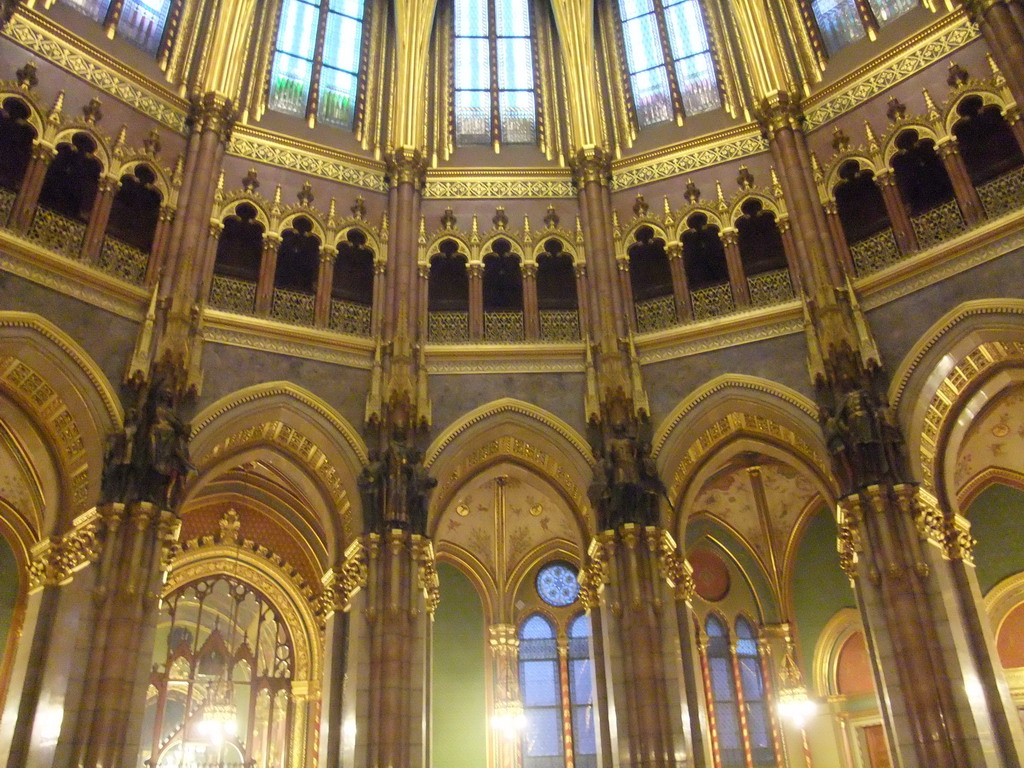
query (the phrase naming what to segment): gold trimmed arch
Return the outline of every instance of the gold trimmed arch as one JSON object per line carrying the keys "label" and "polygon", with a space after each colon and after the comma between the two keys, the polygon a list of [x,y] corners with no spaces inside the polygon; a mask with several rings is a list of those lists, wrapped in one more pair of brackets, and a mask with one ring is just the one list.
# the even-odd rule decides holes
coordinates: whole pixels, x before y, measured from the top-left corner
{"label": "gold trimmed arch", "polygon": [[840,695],[837,683],[837,678],[839,655],[846,641],[858,631],[863,632],[859,612],[852,608],[842,608],[831,617],[819,635],[812,654],[812,674],[813,688],[817,696],[832,697]]}

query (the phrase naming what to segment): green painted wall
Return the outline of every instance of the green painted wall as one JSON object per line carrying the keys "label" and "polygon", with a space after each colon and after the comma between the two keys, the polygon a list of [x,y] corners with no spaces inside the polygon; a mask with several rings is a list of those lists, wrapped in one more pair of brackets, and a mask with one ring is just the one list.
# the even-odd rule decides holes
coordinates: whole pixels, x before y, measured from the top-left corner
{"label": "green painted wall", "polygon": [[728,529],[705,517],[698,517],[686,525],[685,546],[687,551],[694,547],[700,539],[706,536],[715,540],[733,555],[749,579],[749,586],[754,590],[764,614],[760,617],[763,623],[775,623],[782,620],[770,585],[762,567],[746,546]]}
{"label": "green painted wall", "polygon": [[836,544],[837,532],[835,521],[827,509],[823,508],[808,519],[797,548],[793,573],[792,598],[801,665],[806,683],[812,680],[811,670],[815,646],[824,626],[837,611],[845,607],[856,608],[855,598],[846,576],[840,567]]}
{"label": "green painted wall", "polygon": [[6,539],[0,536],[0,655],[6,646],[7,639],[10,629],[19,592],[19,583],[17,565],[14,553]]}
{"label": "green painted wall", "polygon": [[967,510],[966,515],[971,523],[971,531],[978,543],[975,550],[976,572],[982,594],[1007,577],[1024,570],[1024,548],[1021,541],[1024,536],[1024,493],[1008,486],[998,484],[991,486],[978,495]]}
{"label": "green painted wall", "polygon": [[483,607],[479,596],[471,582],[456,567],[441,562],[438,567],[441,601],[436,611],[433,632],[433,676],[432,699],[433,723],[432,768],[484,768],[487,764],[485,678],[485,625]]}

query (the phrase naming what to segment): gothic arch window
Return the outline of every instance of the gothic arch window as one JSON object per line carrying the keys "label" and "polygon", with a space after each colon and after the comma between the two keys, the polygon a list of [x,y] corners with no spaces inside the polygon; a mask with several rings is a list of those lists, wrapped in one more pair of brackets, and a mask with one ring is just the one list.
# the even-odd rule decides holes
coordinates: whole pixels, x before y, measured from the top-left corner
{"label": "gothic arch window", "polygon": [[106,235],[147,255],[151,250],[159,218],[162,199],[159,190],[155,187],[156,176],[152,169],[141,163],[130,173],[124,175],[120,181],[120,186],[113,200],[106,228]]}
{"label": "gothic arch window", "polygon": [[712,110],[721,106],[721,96],[703,14],[698,0],[618,0],[621,25],[621,36],[637,120],[640,128]]}
{"label": "gothic arch window", "polygon": [[126,0],[117,23],[117,35],[128,40],[138,47],[153,55],[157,53],[161,45],[167,20],[172,4],[171,0]]}
{"label": "gothic arch window", "polygon": [[852,246],[867,239],[884,230],[892,228],[882,193],[874,179],[874,175],[870,169],[863,169],[857,160],[849,160],[841,166],[838,173],[839,180],[833,191],[840,222],[848,243]]}
{"label": "gothic arch window", "polygon": [[[285,763],[290,753],[295,703],[290,692],[295,674],[294,648],[291,632],[277,607],[257,589],[233,576],[217,574],[178,587],[162,601],[153,670],[144,719],[142,758],[156,768],[176,768],[180,765],[205,764],[246,765],[255,768],[275,768]],[[215,711],[224,728],[217,733],[209,733],[208,725]]]}
{"label": "gothic arch window", "polygon": [[542,339],[554,341],[578,341],[580,334],[579,325],[578,296],[575,271],[572,256],[564,250],[562,242],[556,238],[549,238],[544,244],[544,252],[537,255],[536,260],[537,269],[536,276],[537,300],[539,315],[540,335]]}
{"label": "gothic arch window", "polygon": [[589,647],[591,631],[589,617],[585,614],[579,614],[569,624],[568,635],[569,696],[571,709],[574,762],[575,768],[597,768],[597,751],[593,705],[591,666]]}
{"label": "gothic arch window", "polygon": [[952,132],[956,137],[959,149],[973,184],[979,186],[1024,165],[1024,154],[1000,108],[993,104],[985,106],[980,96],[972,95],[961,100],[956,109],[961,118],[953,125]]}
{"label": "gothic arch window", "polygon": [[899,190],[910,211],[911,216],[918,216],[955,199],[953,186],[946,170],[936,150],[934,141],[928,138],[922,138],[915,129],[906,129],[896,139],[897,150],[890,161]]}
{"label": "gothic arch window", "polygon": [[536,104],[531,12],[528,0],[454,0],[454,99],[455,137],[457,145],[486,144],[529,144],[536,141]]}
{"label": "gothic arch window", "polygon": [[360,229],[352,228],[337,242],[337,256],[334,263],[331,287],[331,302],[329,318],[329,326],[334,330],[362,335],[370,335],[371,314],[374,296],[374,253],[367,245],[367,237]]}
{"label": "gothic arch window", "polygon": [[561,682],[555,626],[542,614],[532,614],[521,626],[519,632],[519,683],[526,721],[523,737],[522,754],[523,768],[556,768],[564,765]]}
{"label": "gothic arch window", "polygon": [[764,671],[754,628],[745,617],[739,616],[735,622],[736,640],[736,656],[739,682],[739,686],[742,693],[747,725],[746,736],[748,740],[753,766],[758,767],[767,767],[776,765],[774,745],[772,740],[769,704],[765,686]]}
{"label": "gothic arch window", "polygon": [[235,208],[234,213],[225,217],[222,223],[222,230],[218,239],[209,302],[215,308],[242,314],[252,314],[255,309],[257,285],[261,268],[264,246],[263,239],[264,233],[263,226],[258,222],[256,209],[250,203],[240,203]]}
{"label": "gothic arch window", "polygon": [[364,0],[282,0],[269,87],[269,109],[306,118],[311,124],[318,120],[350,130],[353,126],[359,89],[359,75],[364,46]]}
{"label": "gothic arch window", "polygon": [[847,45],[863,38],[869,34],[874,35],[878,29],[903,15],[919,5],[918,0],[868,0],[866,4],[851,0],[811,0],[810,5],[816,24],[818,36],[828,55],[832,56]]}
{"label": "gothic arch window", "polygon": [[95,155],[97,147],[94,140],[85,133],[76,133],[69,142],[62,143],[58,146],[56,156],[49,165],[39,198],[39,206],[72,220],[87,222],[96,196],[102,165]]}
{"label": "gothic arch window", "polygon": [[313,231],[313,223],[304,216],[294,218],[291,227],[281,232],[281,241],[277,254],[271,312],[272,317],[287,322],[302,325],[313,325],[315,317],[315,299],[318,289],[321,241]]}
{"label": "gothic arch window", "polygon": [[788,268],[781,234],[774,213],[765,209],[761,201],[753,197],[745,201],[741,207],[741,216],[735,221],[740,256],[746,278],[763,273]]}
{"label": "gothic arch window", "polygon": [[483,294],[484,340],[506,342],[523,340],[524,335],[524,295],[522,273],[518,256],[512,252],[511,245],[507,240],[499,239],[492,244],[492,252],[483,256]]}
{"label": "gothic arch window", "polygon": [[444,240],[439,244],[437,252],[431,256],[428,280],[428,338],[435,342],[449,342],[466,341],[469,337],[469,276],[466,257],[459,252],[459,245],[453,240]]}
{"label": "gothic arch window", "polygon": [[694,213],[687,221],[687,229],[682,233],[683,257],[688,289],[692,292],[705,288],[728,283],[729,279],[725,250],[717,227],[709,222],[708,217],[702,213]]}
{"label": "gothic arch window", "polygon": [[704,625],[707,638],[706,656],[708,681],[709,705],[718,746],[720,768],[745,768],[746,764],[741,726],[739,703],[733,667],[728,627],[722,619],[714,614],[709,614]]}
{"label": "gothic arch window", "polygon": [[[28,121],[30,114],[28,106],[19,99],[11,97],[4,100],[0,113],[0,145],[5,149],[0,155],[0,188],[10,193],[17,193],[20,188],[30,161],[36,132]],[[0,215],[0,224],[4,216]]]}

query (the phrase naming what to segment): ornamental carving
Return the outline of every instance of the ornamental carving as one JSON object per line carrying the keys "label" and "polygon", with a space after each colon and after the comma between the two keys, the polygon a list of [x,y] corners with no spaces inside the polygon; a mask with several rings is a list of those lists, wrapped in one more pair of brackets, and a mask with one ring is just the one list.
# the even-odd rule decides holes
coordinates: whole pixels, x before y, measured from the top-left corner
{"label": "ornamental carving", "polygon": [[52,536],[41,541],[32,548],[29,570],[29,591],[44,587],[55,587],[67,583],[75,572],[87,564],[98,560],[102,549],[102,544],[100,536],[101,519],[98,513],[94,510],[76,519],[74,527],[61,536]]}

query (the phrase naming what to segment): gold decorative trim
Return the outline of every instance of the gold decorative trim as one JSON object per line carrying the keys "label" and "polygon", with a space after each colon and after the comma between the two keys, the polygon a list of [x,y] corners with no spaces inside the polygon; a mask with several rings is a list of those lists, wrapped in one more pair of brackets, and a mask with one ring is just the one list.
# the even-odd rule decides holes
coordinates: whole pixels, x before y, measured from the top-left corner
{"label": "gold decorative trim", "polygon": [[332,428],[340,434],[362,464],[368,461],[367,449],[355,429],[334,409],[319,397],[289,382],[281,381],[255,385],[236,391],[205,408],[195,418],[193,422],[192,438],[196,438],[201,431],[234,410],[255,402],[277,396],[288,397],[309,408],[327,421]]}
{"label": "gold decorative trim", "polygon": [[506,414],[518,414],[536,422],[544,427],[553,431],[572,445],[587,464],[592,466],[594,461],[590,447],[584,438],[565,421],[538,406],[516,399],[506,397],[481,406],[464,415],[451,427],[436,438],[427,449],[424,466],[430,468],[444,450],[460,436],[472,427],[494,417]]}
{"label": "gold decorative trim", "polygon": [[755,124],[749,124],[739,128],[710,135],[617,162],[612,165],[612,190],[617,191],[677,176],[719,164],[747,157],[767,151],[768,146]]}
{"label": "gold decorative trim", "polygon": [[571,180],[571,174],[568,170],[559,172],[560,178],[547,179],[535,177],[535,172],[528,171],[524,174],[510,174],[511,178],[499,178],[497,172],[482,170],[463,175],[449,172],[428,173],[423,193],[425,199],[576,199],[576,192]]}
{"label": "gold decorative trim", "polygon": [[978,28],[968,20],[964,11],[959,9],[877,57],[866,65],[844,77],[805,102],[806,128],[811,131],[833,120],[969,43],[979,36]]}
{"label": "gold decorative trim", "polygon": [[75,518],[70,529],[62,535],[52,536],[41,540],[31,547],[28,584],[29,593],[45,587],[62,586],[70,581],[75,573],[99,558],[102,546],[100,538],[101,519],[97,509],[93,508]]}
{"label": "gold decorative trim", "polygon": [[572,373],[585,373],[584,351],[582,344],[478,344],[448,345],[428,344],[426,348],[427,356],[427,368],[430,374],[529,373],[567,372]]}
{"label": "gold decorative trim", "polygon": [[105,92],[178,133],[185,133],[186,103],[168,91],[154,90],[152,81],[139,75],[130,68],[61,27],[42,14],[21,5],[4,32],[5,36],[47,61]]}
{"label": "gold decorative trim", "polygon": [[335,364],[365,370],[372,369],[373,342],[320,329],[293,326],[262,318],[252,318],[207,308],[204,314],[205,322],[202,333],[205,341],[254,349]]}
{"label": "gold decorative trim", "polygon": [[53,344],[69,357],[88,379],[95,389],[113,426],[121,425],[123,418],[123,410],[119,399],[102,371],[85,350],[67,334],[48,320],[33,313],[17,311],[1,311],[0,316],[0,328],[21,328],[29,330],[40,335]]}
{"label": "gold decorative trim", "polygon": [[309,175],[341,182],[356,187],[384,194],[389,190],[383,163],[377,163],[291,138],[285,141],[280,137],[252,126],[239,125],[234,130],[226,152],[231,155],[304,173]]}
{"label": "gold decorative trim", "polygon": [[700,404],[718,393],[731,389],[744,389],[766,394],[798,409],[812,419],[817,419],[817,408],[813,402],[794,390],[773,381],[740,374],[723,374],[708,382],[699,390],[677,406],[658,426],[653,443],[652,454],[656,459],[679,424]]}

